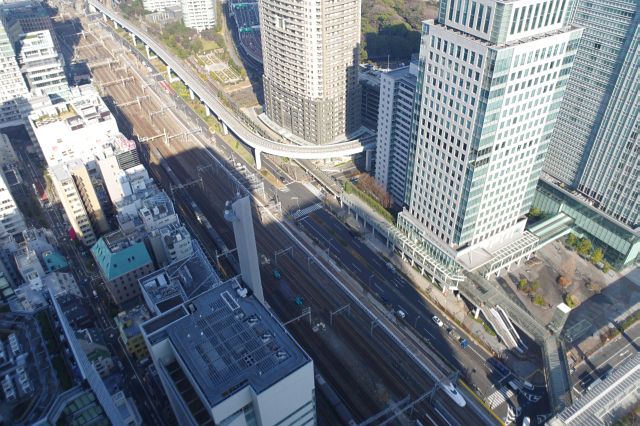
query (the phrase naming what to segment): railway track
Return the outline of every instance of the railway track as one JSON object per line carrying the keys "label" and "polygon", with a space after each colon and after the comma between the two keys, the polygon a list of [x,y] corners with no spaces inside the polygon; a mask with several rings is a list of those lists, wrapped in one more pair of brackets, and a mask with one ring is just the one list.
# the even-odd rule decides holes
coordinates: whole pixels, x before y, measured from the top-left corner
{"label": "railway track", "polygon": [[[335,317],[331,326],[330,313],[350,303],[349,297],[341,291],[317,265],[309,264],[304,253],[297,251],[290,257],[279,256],[278,268],[282,270],[292,291],[303,298],[307,307],[311,307],[311,321],[313,325],[324,322],[327,331],[314,332],[306,318],[288,325],[289,330],[312,357],[316,366],[344,401],[356,420],[361,421],[373,415],[394,402],[418,397],[434,385],[433,380],[383,332],[374,329],[372,336],[370,318],[355,305],[351,306],[351,316]],[[224,203],[235,196],[235,186],[220,172],[210,167],[217,152],[209,147],[203,149],[194,138],[203,139],[202,135],[192,135],[184,140],[177,138],[167,145],[159,140],[139,144],[157,182],[168,191],[171,184],[169,176],[159,165],[159,161],[148,155],[152,146],[162,155],[180,181],[187,182],[202,178],[206,184],[201,188],[196,186],[183,190],[189,197],[176,196],[176,207],[210,256],[215,242],[200,226],[187,201],[194,200],[225,243],[231,247],[235,246],[232,230],[223,218]],[[178,134],[184,131],[184,125],[168,110],[151,117],[148,113],[167,106],[162,97],[150,96],[143,101],[140,109],[135,105],[124,108],[117,116],[122,125],[121,130],[148,139],[163,132]],[[94,81],[104,83],[121,79],[122,83],[105,86],[104,92],[113,100],[112,105],[126,103],[137,97],[146,96],[151,89],[144,89],[135,72],[126,65],[126,50],[121,56],[120,67],[100,67],[93,70]],[[281,289],[281,282],[274,277],[269,265],[262,265],[263,284],[267,300],[273,310],[283,321],[300,315],[300,308],[285,297]],[[275,223],[264,225],[254,214],[254,225],[259,252],[267,257],[276,251],[295,244]],[[99,45],[89,52],[92,56],[105,58],[121,48],[117,43],[107,39],[104,47]],[[442,416],[432,405],[425,402],[415,408],[436,416]],[[97,39],[92,34],[79,43],[96,43]],[[223,271],[228,277],[231,272],[229,264]],[[442,404],[450,406],[451,402],[444,399]],[[141,65],[136,72],[144,73]],[[124,80],[133,75],[133,80]]]}

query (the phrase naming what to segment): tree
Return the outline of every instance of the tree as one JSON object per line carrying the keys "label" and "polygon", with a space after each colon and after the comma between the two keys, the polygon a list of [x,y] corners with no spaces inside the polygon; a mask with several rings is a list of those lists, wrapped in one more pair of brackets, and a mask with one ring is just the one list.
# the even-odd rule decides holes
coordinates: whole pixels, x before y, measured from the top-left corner
{"label": "tree", "polygon": [[611,268],[611,265],[606,261],[604,261],[604,265],[602,270],[604,273],[608,273]]}
{"label": "tree", "polygon": [[570,285],[572,281],[568,277],[564,276],[561,275],[558,279],[558,284],[563,287],[566,287]]}
{"label": "tree", "polygon": [[542,306],[546,304],[546,302],[543,295],[537,294],[536,294],[533,299],[533,303],[539,306]]}
{"label": "tree", "polygon": [[564,296],[564,300],[565,304],[571,308],[575,308],[577,306],[577,302],[573,296],[569,294],[567,294]]}
{"label": "tree", "polygon": [[573,248],[574,248],[577,246],[578,240],[577,236],[575,234],[571,233],[567,236],[567,237],[566,241],[567,245]]}
{"label": "tree", "polygon": [[529,291],[532,292],[537,292],[540,286],[540,284],[538,280],[534,280],[530,285],[529,287]]}
{"label": "tree", "polygon": [[593,246],[590,240],[586,238],[583,238],[579,241],[577,249],[579,254],[583,256],[588,256]]}
{"label": "tree", "polygon": [[528,280],[526,279],[521,279],[518,284],[518,289],[521,291],[526,292],[528,288]]}
{"label": "tree", "polygon": [[572,282],[575,275],[576,269],[576,265],[577,257],[575,253],[571,253],[567,259],[561,264],[559,273],[568,280],[568,284]]}
{"label": "tree", "polygon": [[604,255],[603,250],[599,247],[594,250],[594,251],[591,256],[591,262],[595,264],[597,264],[601,263],[604,259]]}
{"label": "tree", "polygon": [[542,216],[542,210],[536,207],[534,207],[530,209],[529,216],[533,218],[538,218]]}

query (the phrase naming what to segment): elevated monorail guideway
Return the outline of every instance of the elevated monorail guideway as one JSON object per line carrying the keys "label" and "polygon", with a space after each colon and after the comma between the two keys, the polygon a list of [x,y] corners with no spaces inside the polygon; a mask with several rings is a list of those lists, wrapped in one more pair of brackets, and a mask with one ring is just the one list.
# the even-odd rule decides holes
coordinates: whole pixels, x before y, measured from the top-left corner
{"label": "elevated monorail guideway", "polygon": [[171,71],[180,78],[193,94],[201,100],[209,112],[213,113],[223,125],[243,142],[255,150],[257,168],[261,167],[260,154],[263,153],[295,159],[323,159],[350,156],[363,152],[366,148],[363,142],[359,139],[328,145],[297,145],[278,142],[265,138],[254,133],[248,128],[211,93],[199,77],[144,31],[103,4],[96,0],[88,0],[89,5],[94,9],[128,31],[141,41],[168,65],[169,76]]}

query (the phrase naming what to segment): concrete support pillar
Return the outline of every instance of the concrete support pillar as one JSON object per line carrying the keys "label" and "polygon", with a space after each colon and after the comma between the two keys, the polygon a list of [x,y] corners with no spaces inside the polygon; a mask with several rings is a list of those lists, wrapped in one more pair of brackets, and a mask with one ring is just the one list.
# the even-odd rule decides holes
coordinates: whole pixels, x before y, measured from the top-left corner
{"label": "concrete support pillar", "polygon": [[205,114],[207,117],[211,115],[211,111],[209,107],[205,104],[204,103]]}
{"label": "concrete support pillar", "polygon": [[147,59],[151,60],[152,58],[153,60],[152,56],[151,51],[148,45],[145,45],[145,49],[147,57]]}
{"label": "concrete support pillar", "polygon": [[190,99],[193,100],[195,99],[195,95],[192,89],[190,87],[189,90]]}
{"label": "concrete support pillar", "polygon": [[[132,41],[133,45],[136,46],[137,46],[137,42],[135,34],[131,33],[130,34]],[[148,47],[147,48],[148,50]]]}
{"label": "concrete support pillar", "polygon": [[222,123],[222,127],[223,133],[224,135],[228,135],[229,133],[228,129],[225,123],[223,121]]}
{"label": "concrete support pillar", "polygon": [[114,21],[114,27],[115,29],[119,29],[119,25],[117,21],[114,20],[113,23]]}
{"label": "concrete support pillar", "polygon": [[108,22],[108,16],[104,13],[103,12],[102,17],[104,22]]}
{"label": "concrete support pillar", "polygon": [[[170,66],[167,66],[167,71],[168,81],[171,82],[172,82],[172,79],[171,70]],[[148,45],[147,48],[148,50]]]}
{"label": "concrete support pillar", "polygon": [[366,150],[365,153],[365,171],[370,171],[372,170],[373,156],[373,151],[371,150]]}
{"label": "concrete support pillar", "polygon": [[478,307],[476,307],[473,312],[474,318],[474,319],[478,319],[480,312],[480,308]]}
{"label": "concrete support pillar", "polygon": [[254,149],[254,152],[255,160],[256,167],[259,171],[261,168],[261,151],[257,149]]}

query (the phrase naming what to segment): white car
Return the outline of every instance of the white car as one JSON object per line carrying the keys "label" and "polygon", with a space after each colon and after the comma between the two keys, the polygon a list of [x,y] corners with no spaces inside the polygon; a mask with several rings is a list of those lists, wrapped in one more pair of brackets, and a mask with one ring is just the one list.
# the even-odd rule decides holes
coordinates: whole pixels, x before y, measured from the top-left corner
{"label": "white car", "polygon": [[434,315],[432,318],[432,319],[439,327],[443,327],[444,325],[443,321],[438,317]]}
{"label": "white car", "polygon": [[405,312],[399,309],[396,312],[397,316],[401,319],[404,319],[406,316]]}

